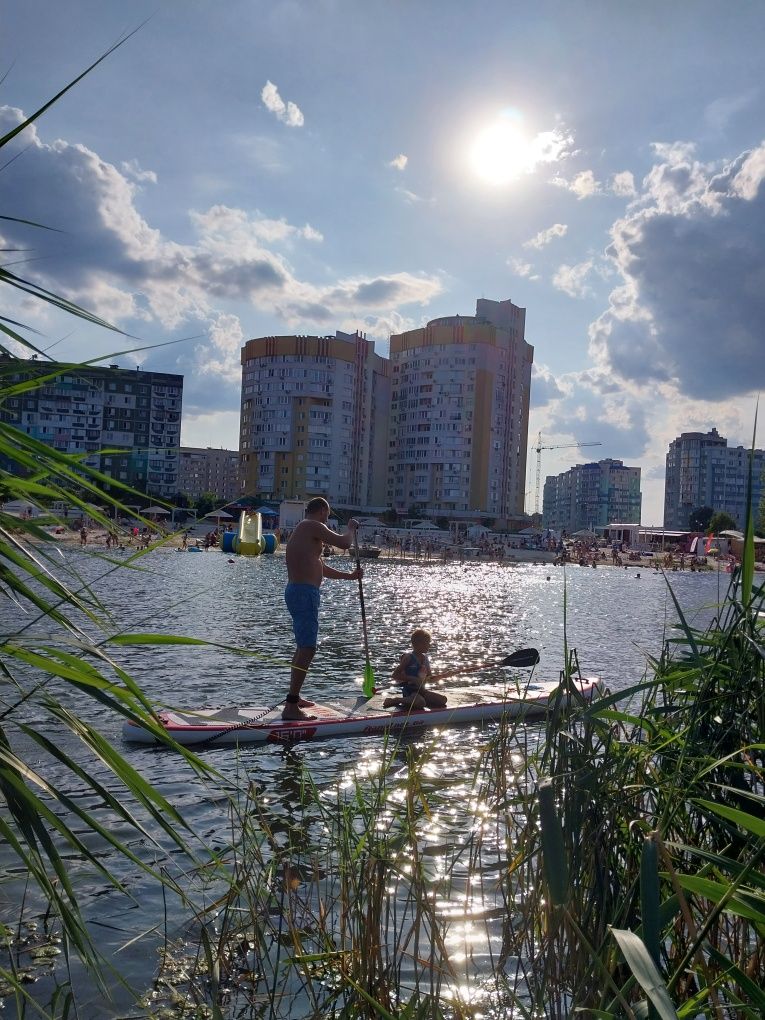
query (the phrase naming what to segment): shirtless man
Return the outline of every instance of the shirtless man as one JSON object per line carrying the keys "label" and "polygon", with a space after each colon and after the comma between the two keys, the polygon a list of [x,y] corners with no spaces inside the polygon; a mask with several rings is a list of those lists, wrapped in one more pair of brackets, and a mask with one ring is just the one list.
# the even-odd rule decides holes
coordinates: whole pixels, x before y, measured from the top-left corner
{"label": "shirtless man", "polygon": [[292,659],[291,679],[282,718],[286,720],[311,719],[301,709],[300,691],[316,650],[321,583],[324,578],[355,580],[363,575],[358,567],[351,572],[339,571],[325,563],[321,557],[324,544],[345,550],[352,546],[359,522],[351,518],[345,532],[341,536],[328,529],[327,524],[331,507],[325,499],[316,497],[307,504],[304,520],[295,527],[286,546],[288,581],[285,591],[285,601],[292,617],[296,644],[296,650]]}

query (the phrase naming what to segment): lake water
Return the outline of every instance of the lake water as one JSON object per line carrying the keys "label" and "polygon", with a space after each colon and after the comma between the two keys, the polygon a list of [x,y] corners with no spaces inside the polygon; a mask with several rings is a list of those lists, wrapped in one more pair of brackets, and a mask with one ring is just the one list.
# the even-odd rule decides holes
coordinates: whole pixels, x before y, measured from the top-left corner
{"label": "lake water", "polygon": [[[559,568],[548,565],[445,564],[379,560],[365,563],[364,589],[371,659],[379,685],[389,677],[415,626],[431,630],[433,668],[438,671],[499,658],[520,647],[537,646],[542,658],[534,673],[538,680],[554,680],[563,666],[565,585],[567,644],[576,649],[583,674],[601,676],[611,689],[627,687],[642,677],[647,655],[657,655],[676,615],[664,576],[644,567]],[[77,550],[64,550],[62,563],[81,571],[110,610],[112,631],[183,634],[257,653],[248,658],[220,648],[150,647],[117,650],[115,656],[154,700],[183,707],[235,704],[272,705],[284,700],[293,645],[291,626],[283,601],[285,568],[282,554],[250,559],[212,552],[194,554],[165,551],[150,553],[132,570],[109,571],[106,564]],[[291,816],[303,766],[321,790],[335,790],[354,772],[372,769],[383,745],[379,737],[297,744],[292,750],[273,746],[211,749],[204,756],[222,774],[221,785],[235,788],[252,781],[268,793],[273,806]],[[171,751],[122,744],[120,720],[77,695],[68,701],[118,746],[127,759],[183,813],[196,833],[214,847],[231,836],[226,800],[209,780],[202,781]],[[360,694],[364,657],[357,582],[327,581],[323,587],[320,645],[303,693],[314,700]],[[100,949],[112,953],[155,924],[164,925],[165,903],[150,882],[103,845],[104,860],[122,876],[132,902],[90,876],[80,881],[86,916],[97,928]],[[697,625],[709,619],[728,585],[726,575],[674,572],[668,577],[682,606]],[[485,736],[468,726],[425,736],[421,742],[435,741],[434,766],[450,777],[468,768]],[[156,969],[156,944],[150,938],[121,951],[116,960],[138,987],[147,988]],[[114,1008],[98,1002],[94,991],[92,1005],[83,1004],[82,1017],[123,1016],[130,999],[118,992]],[[2,887],[2,921],[17,918],[22,876]],[[72,754],[80,754],[76,739],[39,715],[34,721]],[[136,854],[161,861],[164,853],[125,830]],[[180,931],[189,915],[171,905],[168,928]],[[466,677],[465,683],[498,682],[501,672]],[[459,816],[445,814],[440,840],[447,838],[450,824],[458,831]],[[19,623],[4,607],[2,630],[13,631]],[[333,557],[333,566],[351,569],[347,558]],[[477,949],[470,966],[481,968],[481,952]],[[0,848],[0,866],[9,863],[7,851]]]}

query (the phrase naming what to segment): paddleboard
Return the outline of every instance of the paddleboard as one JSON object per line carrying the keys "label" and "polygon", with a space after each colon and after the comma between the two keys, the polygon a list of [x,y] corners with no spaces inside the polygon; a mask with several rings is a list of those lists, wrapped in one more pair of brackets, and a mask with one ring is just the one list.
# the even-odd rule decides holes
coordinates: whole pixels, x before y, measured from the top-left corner
{"label": "paddleboard", "polygon": [[[366,736],[376,734],[414,733],[433,727],[486,722],[506,717],[530,720],[543,718],[554,700],[558,684],[535,684],[521,697],[515,689],[467,689],[448,691],[450,704],[442,709],[412,711],[382,709],[384,697],[396,692],[387,691],[367,700],[361,698],[354,702],[335,701],[325,705],[315,705],[306,711],[315,718],[287,722],[281,718],[282,707],[235,706],[186,710],[164,710],[158,713],[159,723],[178,744],[215,746],[251,743],[292,744],[297,742],[332,737]],[[162,742],[149,730],[132,722],[123,725],[123,739],[133,743],[155,744]],[[585,699],[591,700],[598,689],[599,678],[584,678],[576,684]],[[490,700],[492,693],[497,700]]]}

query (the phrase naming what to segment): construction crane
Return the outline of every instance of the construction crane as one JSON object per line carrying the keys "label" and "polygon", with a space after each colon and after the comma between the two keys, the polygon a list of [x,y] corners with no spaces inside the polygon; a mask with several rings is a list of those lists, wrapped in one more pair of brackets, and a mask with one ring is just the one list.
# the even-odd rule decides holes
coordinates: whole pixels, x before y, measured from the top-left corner
{"label": "construction crane", "polygon": [[560,449],[589,447],[602,445],[602,442],[588,442],[557,445],[543,446],[542,441],[541,430],[538,434],[537,443],[534,449],[537,455],[536,468],[535,512],[539,514],[540,506],[541,463],[541,454],[543,450],[556,450]]}

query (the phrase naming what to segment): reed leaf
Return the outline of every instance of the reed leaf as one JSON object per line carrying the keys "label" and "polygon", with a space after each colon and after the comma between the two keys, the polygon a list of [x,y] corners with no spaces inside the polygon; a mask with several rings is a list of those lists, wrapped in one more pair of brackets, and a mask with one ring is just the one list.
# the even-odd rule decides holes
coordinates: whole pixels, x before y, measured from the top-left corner
{"label": "reed leaf", "polygon": [[[757,816],[718,802],[698,799],[696,803],[710,812],[732,822],[744,830],[760,838],[765,838],[765,816],[761,813]],[[760,796],[761,812],[765,801]]]}
{"label": "reed leaf", "polygon": [[642,940],[631,931],[612,928],[611,931],[621,950],[633,974],[655,1008],[662,1020],[678,1020],[678,1015],[672,1003],[666,986]]}
{"label": "reed leaf", "polygon": [[765,897],[735,886],[696,875],[685,875],[679,874],[675,877],[682,888],[705,898],[713,903],[721,903],[723,908],[727,912],[746,919],[760,925],[765,925]]}
{"label": "reed leaf", "polygon": [[641,853],[640,890],[642,929],[642,937],[649,954],[658,970],[660,963],[660,891],[659,884],[658,851],[655,834],[651,834],[644,840]]}
{"label": "reed leaf", "polygon": [[568,867],[564,847],[562,828],[556,810],[554,788],[551,780],[545,780],[540,783],[538,792],[539,814],[542,838],[542,852],[545,875],[553,906],[564,906],[568,899],[569,890]]}

